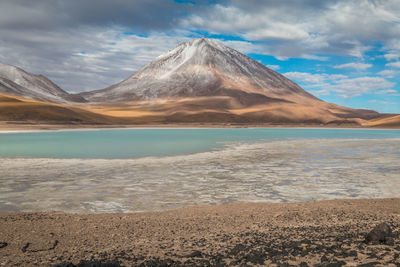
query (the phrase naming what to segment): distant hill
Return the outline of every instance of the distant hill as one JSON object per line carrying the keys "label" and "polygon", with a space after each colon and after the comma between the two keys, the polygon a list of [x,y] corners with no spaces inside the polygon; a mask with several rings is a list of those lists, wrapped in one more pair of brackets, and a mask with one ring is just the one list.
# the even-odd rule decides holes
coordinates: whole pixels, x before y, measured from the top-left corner
{"label": "distant hill", "polygon": [[381,118],[372,120],[365,123],[364,126],[377,127],[385,127],[396,128],[400,128],[400,115],[388,115]]}
{"label": "distant hill", "polygon": [[121,119],[94,113],[81,108],[56,104],[48,103],[25,99],[0,93],[0,121],[18,121],[35,122],[45,122],[59,124],[72,124],[70,123],[79,124],[83,123],[96,124],[108,124],[123,123],[127,121]]}
{"label": "distant hill", "polygon": [[82,102],[86,102],[86,100],[80,96],[67,93],[43,75],[37,75],[31,74],[17,67],[0,63],[0,93],[2,93],[41,101],[57,103]]}

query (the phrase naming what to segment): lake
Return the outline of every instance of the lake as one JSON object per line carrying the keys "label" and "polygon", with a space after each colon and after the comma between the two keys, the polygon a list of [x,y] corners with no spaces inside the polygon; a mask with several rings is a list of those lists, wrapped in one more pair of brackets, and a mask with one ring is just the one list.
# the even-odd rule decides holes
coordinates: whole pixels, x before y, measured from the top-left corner
{"label": "lake", "polygon": [[229,143],[238,142],[260,142],[282,140],[309,139],[367,139],[400,138],[400,130],[347,129],[287,129],[263,128],[239,129],[122,129],[88,130],[56,131],[12,133],[0,133],[0,157],[58,158],[126,159],[153,156],[165,156],[203,152],[218,149]]}
{"label": "lake", "polygon": [[342,129],[257,129],[137,129],[58,131],[0,134],[0,211],[41,211],[56,210],[70,212],[129,212],[165,210],[192,205],[211,205],[242,201],[261,202],[287,202],[345,198],[376,198],[400,196],[400,130]]}

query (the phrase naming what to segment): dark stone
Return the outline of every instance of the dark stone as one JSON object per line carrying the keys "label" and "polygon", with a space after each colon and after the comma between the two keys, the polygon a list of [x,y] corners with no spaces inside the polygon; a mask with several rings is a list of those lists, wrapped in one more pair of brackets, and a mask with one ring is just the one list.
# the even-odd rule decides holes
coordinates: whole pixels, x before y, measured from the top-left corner
{"label": "dark stone", "polygon": [[[178,266],[182,266],[181,262],[178,262],[171,259],[164,259],[166,260],[155,258],[157,259],[150,259],[143,262],[138,266],[149,267],[154,267]],[[80,265],[79,267],[81,267]],[[103,267],[102,265],[101,267]]]}
{"label": "dark stone", "polygon": [[0,249],[8,246],[8,243],[6,242],[0,242]]}
{"label": "dark stone", "polygon": [[38,252],[54,250],[58,244],[60,242],[57,240],[55,240],[53,244],[50,248],[40,249],[32,249],[28,250],[28,248],[30,245],[30,243],[29,242],[25,244],[23,248],[21,249],[23,253],[28,252]]}
{"label": "dark stone", "polygon": [[394,246],[395,245],[394,238],[392,237],[386,237],[385,240],[385,244],[390,246]]}
{"label": "dark stone", "polygon": [[359,267],[373,267],[380,264],[379,262],[369,262],[371,263],[367,263],[359,265],[357,266]]}
{"label": "dark stone", "polygon": [[336,254],[335,252],[335,256],[339,256],[344,258],[349,257],[357,257],[358,255],[357,251],[356,250],[352,250],[350,251],[342,251],[336,255]]}
{"label": "dark stone", "polygon": [[302,267],[308,267],[309,265],[305,262],[301,262],[299,266]]}
{"label": "dark stone", "polygon": [[368,243],[386,243],[387,238],[392,237],[392,231],[390,227],[387,223],[381,223],[371,230],[372,231],[368,233],[365,239],[365,242]]}
{"label": "dark stone", "polygon": [[264,264],[265,258],[266,260],[266,255],[260,251],[253,251],[245,256],[247,262],[250,262],[254,264]]}
{"label": "dark stone", "polygon": [[77,267],[120,267],[120,264],[112,262],[107,262],[109,261],[104,262],[98,261],[80,261],[82,262],[78,263]]}
{"label": "dark stone", "polygon": [[235,255],[239,254],[242,250],[243,251],[247,250],[247,247],[245,245],[241,244],[237,244],[231,251],[231,255]]}
{"label": "dark stone", "polygon": [[345,261],[339,261],[337,262],[338,266],[343,266],[347,264]]}
{"label": "dark stone", "polygon": [[26,252],[28,247],[29,247],[30,243],[29,242],[25,244],[21,250],[21,251],[25,253]]}
{"label": "dark stone", "polygon": [[60,242],[57,240],[55,240],[52,247],[49,248],[49,250],[54,250],[58,244]]}
{"label": "dark stone", "polygon": [[301,252],[301,256],[304,257],[309,253],[309,252],[308,248],[307,250]]}
{"label": "dark stone", "polygon": [[356,250],[352,250],[347,254],[352,257],[357,257],[358,255],[357,251]]}
{"label": "dark stone", "polygon": [[118,267],[122,266],[120,264],[107,261],[108,262],[94,261],[90,261],[82,260],[76,265],[70,262],[65,262],[54,265],[52,266],[55,267]]}
{"label": "dark stone", "polygon": [[185,257],[193,258],[191,257],[201,258],[203,257],[202,253],[199,251],[195,251],[190,254]]}
{"label": "dark stone", "polygon": [[366,253],[368,254],[368,258],[378,258],[377,254],[373,251],[374,252]]}
{"label": "dark stone", "polygon": [[60,264],[53,265],[53,267],[75,267],[77,266],[70,262],[64,262],[62,263],[58,263]]}
{"label": "dark stone", "polygon": [[346,263],[345,261],[340,261],[338,262],[325,262],[318,264],[314,265],[314,267],[341,267],[347,264]]}
{"label": "dark stone", "polygon": [[321,257],[321,262],[328,262],[329,261],[327,257],[324,255]]}

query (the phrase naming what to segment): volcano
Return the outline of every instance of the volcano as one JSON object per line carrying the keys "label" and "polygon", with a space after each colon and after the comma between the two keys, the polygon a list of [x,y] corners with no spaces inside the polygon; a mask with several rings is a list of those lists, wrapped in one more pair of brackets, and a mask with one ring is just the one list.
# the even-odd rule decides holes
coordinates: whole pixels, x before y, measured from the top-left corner
{"label": "volcano", "polygon": [[247,106],[274,101],[320,101],[293,82],[282,75],[266,67],[260,63],[224,45],[220,42],[212,39],[201,38],[180,44],[172,50],[160,56],[143,68],[122,82],[104,89],[81,94],[87,100],[95,102],[170,99],[193,97],[228,96]]}
{"label": "volcano", "polygon": [[132,117],[145,116],[153,120],[165,122],[197,122],[284,123],[314,123],[318,124],[337,123],[358,123],[363,120],[379,117],[379,113],[373,111],[352,109],[325,102],[312,95],[291,80],[241,53],[213,39],[202,38],[179,44],[170,51],[160,56],[124,81],[106,88],[79,94],[94,105],[96,111],[107,115]]}

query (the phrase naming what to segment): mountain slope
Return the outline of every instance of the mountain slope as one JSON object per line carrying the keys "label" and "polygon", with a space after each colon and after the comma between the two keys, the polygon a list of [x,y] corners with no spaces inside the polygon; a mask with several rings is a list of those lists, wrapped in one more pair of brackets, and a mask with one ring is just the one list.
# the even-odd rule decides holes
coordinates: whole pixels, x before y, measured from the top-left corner
{"label": "mountain slope", "polygon": [[167,53],[160,56],[135,74],[120,83],[104,89],[81,94],[86,100],[97,102],[166,99],[175,99],[185,97],[223,96],[230,96],[245,106],[270,102],[296,102],[319,101],[315,97],[309,94],[296,84],[283,76],[235,50],[225,46],[221,43],[212,39],[200,38],[179,45]]}
{"label": "mountain slope", "polygon": [[373,111],[352,109],[325,102],[311,95],[289,79],[254,60],[214,40],[202,38],[180,44],[172,50],[160,56],[139,71],[120,83],[101,90],[82,93],[83,97],[92,103],[94,110],[104,114],[116,116],[151,116],[159,118],[163,123],[174,122],[195,122],[280,123],[346,124],[350,123],[359,124],[363,121],[379,117],[379,113]]}
{"label": "mountain slope", "polygon": [[364,126],[375,127],[381,127],[396,128],[400,128],[400,115],[386,115],[388,116],[384,116],[381,118],[369,121],[365,123],[364,122]]}
{"label": "mountain slope", "polygon": [[58,103],[79,102],[86,102],[85,99],[78,95],[74,95],[67,93],[43,75],[37,75],[31,74],[19,68],[12,66],[0,63],[0,92],[12,95],[41,101]]}

